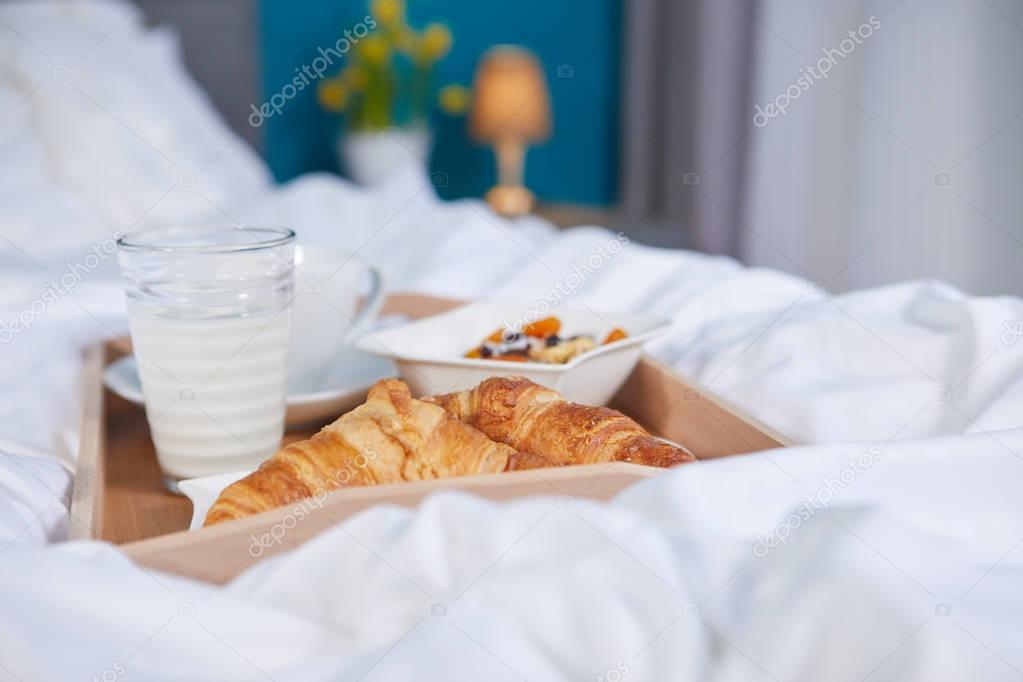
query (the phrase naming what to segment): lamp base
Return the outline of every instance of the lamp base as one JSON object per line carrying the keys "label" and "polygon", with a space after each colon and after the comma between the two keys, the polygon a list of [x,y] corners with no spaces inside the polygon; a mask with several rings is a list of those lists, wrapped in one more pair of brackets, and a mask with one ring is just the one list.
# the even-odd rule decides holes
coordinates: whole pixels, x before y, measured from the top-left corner
{"label": "lamp base", "polygon": [[534,201],[534,195],[529,190],[522,186],[510,185],[497,185],[487,192],[485,198],[489,205],[498,213],[506,217],[515,217],[527,214],[531,211]]}

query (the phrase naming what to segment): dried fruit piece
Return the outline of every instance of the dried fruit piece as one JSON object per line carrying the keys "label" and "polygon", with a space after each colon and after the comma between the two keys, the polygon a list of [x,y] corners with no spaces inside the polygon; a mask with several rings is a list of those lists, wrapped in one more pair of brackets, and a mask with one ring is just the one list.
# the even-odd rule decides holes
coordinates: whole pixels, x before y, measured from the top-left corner
{"label": "dried fruit piece", "polygon": [[627,333],[623,329],[619,328],[612,329],[603,342],[603,346],[604,345],[620,340],[627,338]]}
{"label": "dried fruit piece", "polygon": [[[479,346],[467,352],[464,357],[474,359],[478,358],[500,360],[511,362],[525,362],[529,361],[562,364],[595,347],[595,340],[594,336],[577,334],[566,338],[559,335],[562,327],[562,321],[553,315],[533,322],[520,331],[516,331],[512,328],[500,328],[487,337]],[[628,334],[622,328],[613,328],[602,343],[607,344],[627,338]]]}
{"label": "dried fruit piece", "polygon": [[561,328],[561,322],[559,318],[553,316],[541,319],[529,324],[522,330],[527,336],[543,338],[558,334]]}

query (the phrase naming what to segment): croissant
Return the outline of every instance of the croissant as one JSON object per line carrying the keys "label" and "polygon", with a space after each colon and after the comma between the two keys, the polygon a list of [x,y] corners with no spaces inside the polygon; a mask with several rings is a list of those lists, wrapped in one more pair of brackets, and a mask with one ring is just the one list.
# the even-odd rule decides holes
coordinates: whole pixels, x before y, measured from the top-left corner
{"label": "croissant", "polygon": [[276,453],[251,474],[227,487],[211,507],[204,522],[207,526],[318,496],[342,487],[498,472],[552,465],[545,457],[516,452],[512,447],[491,440],[474,428],[451,417],[437,405],[413,399],[406,384],[393,378],[377,382],[370,390],[366,403],[347,413],[306,441],[292,443]]}
{"label": "croissant", "polygon": [[452,416],[474,426],[492,439],[509,445],[517,450],[549,459],[554,465],[564,465],[621,461],[666,468],[696,460],[690,453],[653,437],[635,422],[619,412],[605,407],[592,407],[568,402],[557,392],[538,385],[523,377],[488,378],[472,390],[436,396],[425,399],[441,406]]}

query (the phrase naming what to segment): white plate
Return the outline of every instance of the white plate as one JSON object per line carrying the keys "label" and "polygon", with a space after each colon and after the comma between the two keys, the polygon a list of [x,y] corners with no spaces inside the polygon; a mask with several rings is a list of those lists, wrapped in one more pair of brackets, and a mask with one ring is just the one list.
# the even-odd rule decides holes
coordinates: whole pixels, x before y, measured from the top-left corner
{"label": "white plate", "polygon": [[601,341],[614,327],[620,327],[630,335],[626,338],[594,349],[563,365],[512,362],[465,358],[464,354],[499,327],[523,318],[533,306],[486,302],[465,305],[448,312],[369,333],[356,341],[356,348],[394,360],[401,376],[409,385],[414,395],[421,396],[471,389],[484,379],[495,376],[521,376],[558,391],[570,401],[591,405],[604,405],[613,397],[635,366],[642,353],[641,344],[668,328],[670,321],[664,318],[638,314],[597,312],[561,304],[549,312],[562,320],[563,335],[588,334]]}
{"label": "white plate", "polygon": [[193,514],[189,530],[193,530],[202,527],[208,510],[227,486],[248,475],[252,471],[243,471],[178,481],[177,485],[180,492],[189,498],[193,504]]}
{"label": "white plate", "polygon": [[[291,394],[286,397],[285,425],[287,429],[313,424],[322,425],[363,402],[371,386],[378,380],[395,376],[397,372],[394,364],[384,359],[348,347],[340,353],[337,360],[324,382],[324,388]],[[104,370],[104,382],[113,392],[132,403],[143,405],[144,399],[135,359],[131,356],[127,356],[112,363]]]}

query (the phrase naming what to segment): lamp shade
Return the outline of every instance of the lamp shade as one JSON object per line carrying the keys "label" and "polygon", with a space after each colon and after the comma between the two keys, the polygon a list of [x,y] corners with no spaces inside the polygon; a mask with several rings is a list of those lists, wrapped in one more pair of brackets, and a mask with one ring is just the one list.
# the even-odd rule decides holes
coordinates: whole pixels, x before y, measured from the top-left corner
{"label": "lamp shade", "polygon": [[549,95],[543,70],[537,58],[526,49],[513,46],[499,46],[490,49],[483,57],[475,75],[469,133],[477,141],[492,142],[509,139],[525,142],[539,141],[549,137],[551,126]]}

